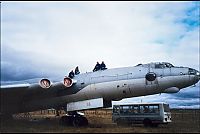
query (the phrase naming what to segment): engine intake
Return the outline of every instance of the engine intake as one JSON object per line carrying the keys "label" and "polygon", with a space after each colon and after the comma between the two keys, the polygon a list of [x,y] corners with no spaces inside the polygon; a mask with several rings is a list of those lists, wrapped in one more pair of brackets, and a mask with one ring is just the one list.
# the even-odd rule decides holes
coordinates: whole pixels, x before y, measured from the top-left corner
{"label": "engine intake", "polygon": [[73,83],[73,80],[71,78],[67,77],[66,78],[65,76],[64,81],[63,83],[65,87],[71,87]]}
{"label": "engine intake", "polygon": [[40,83],[39,83],[41,87],[46,89],[51,87],[52,84],[51,84],[50,80],[46,79],[44,79],[40,80]]}

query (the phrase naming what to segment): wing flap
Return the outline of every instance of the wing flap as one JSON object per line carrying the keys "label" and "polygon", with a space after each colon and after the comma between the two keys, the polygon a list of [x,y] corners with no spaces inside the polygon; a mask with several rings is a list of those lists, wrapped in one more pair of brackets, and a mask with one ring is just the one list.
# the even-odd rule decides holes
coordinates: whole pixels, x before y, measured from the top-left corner
{"label": "wing flap", "polygon": [[27,83],[25,84],[18,84],[4,85],[0,86],[1,89],[7,89],[20,88],[27,88],[31,85]]}

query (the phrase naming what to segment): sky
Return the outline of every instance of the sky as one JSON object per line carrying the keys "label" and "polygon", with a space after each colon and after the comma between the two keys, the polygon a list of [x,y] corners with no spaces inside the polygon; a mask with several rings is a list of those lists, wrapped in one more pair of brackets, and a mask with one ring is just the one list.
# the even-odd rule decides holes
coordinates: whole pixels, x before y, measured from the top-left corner
{"label": "sky", "polygon": [[[92,71],[97,61],[104,61],[108,69],[109,68],[132,66],[142,63],[159,62],[169,62],[176,66],[182,66],[189,67],[200,70],[199,63],[200,52],[199,37],[200,3],[195,1],[191,2],[108,2],[1,2],[1,81],[19,81],[28,79],[41,78],[45,77],[51,79],[65,76],[78,65],[81,73]],[[194,108],[200,108],[199,103],[200,93],[199,82],[196,87],[190,87],[175,94],[167,94],[155,95],[125,99],[120,102],[124,103],[146,101],[164,101],[168,103],[173,107]]]}

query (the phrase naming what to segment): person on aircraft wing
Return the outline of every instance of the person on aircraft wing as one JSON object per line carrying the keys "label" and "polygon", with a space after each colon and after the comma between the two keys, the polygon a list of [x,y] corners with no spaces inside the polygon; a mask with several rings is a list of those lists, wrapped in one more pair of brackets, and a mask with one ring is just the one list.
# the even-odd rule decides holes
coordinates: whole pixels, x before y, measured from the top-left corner
{"label": "person on aircraft wing", "polygon": [[75,75],[78,75],[80,72],[78,66],[75,68]]}
{"label": "person on aircraft wing", "polygon": [[100,66],[100,69],[103,70],[107,69],[105,64],[103,60]]}
{"label": "person on aircraft wing", "polygon": [[99,63],[98,61],[94,69],[93,68],[93,72],[100,70],[101,68],[100,69],[101,65]]}
{"label": "person on aircraft wing", "polygon": [[73,70],[69,73],[68,77],[73,78],[74,77],[74,73]]}

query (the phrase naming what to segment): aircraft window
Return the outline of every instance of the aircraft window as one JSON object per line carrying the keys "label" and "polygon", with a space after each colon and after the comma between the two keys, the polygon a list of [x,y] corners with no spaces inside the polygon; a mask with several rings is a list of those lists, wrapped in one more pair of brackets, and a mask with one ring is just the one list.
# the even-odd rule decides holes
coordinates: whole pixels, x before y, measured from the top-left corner
{"label": "aircraft window", "polygon": [[167,68],[170,68],[170,65],[167,63],[165,64]]}
{"label": "aircraft window", "polygon": [[137,64],[139,65],[135,65],[137,66],[141,66],[143,64]]}
{"label": "aircraft window", "polygon": [[172,64],[168,63],[164,64],[167,65],[165,66],[169,68],[174,67]]}
{"label": "aircraft window", "polygon": [[155,68],[165,68],[165,65],[160,63],[161,64],[155,64]]}
{"label": "aircraft window", "polygon": [[175,67],[173,65],[169,63],[171,67]]}

